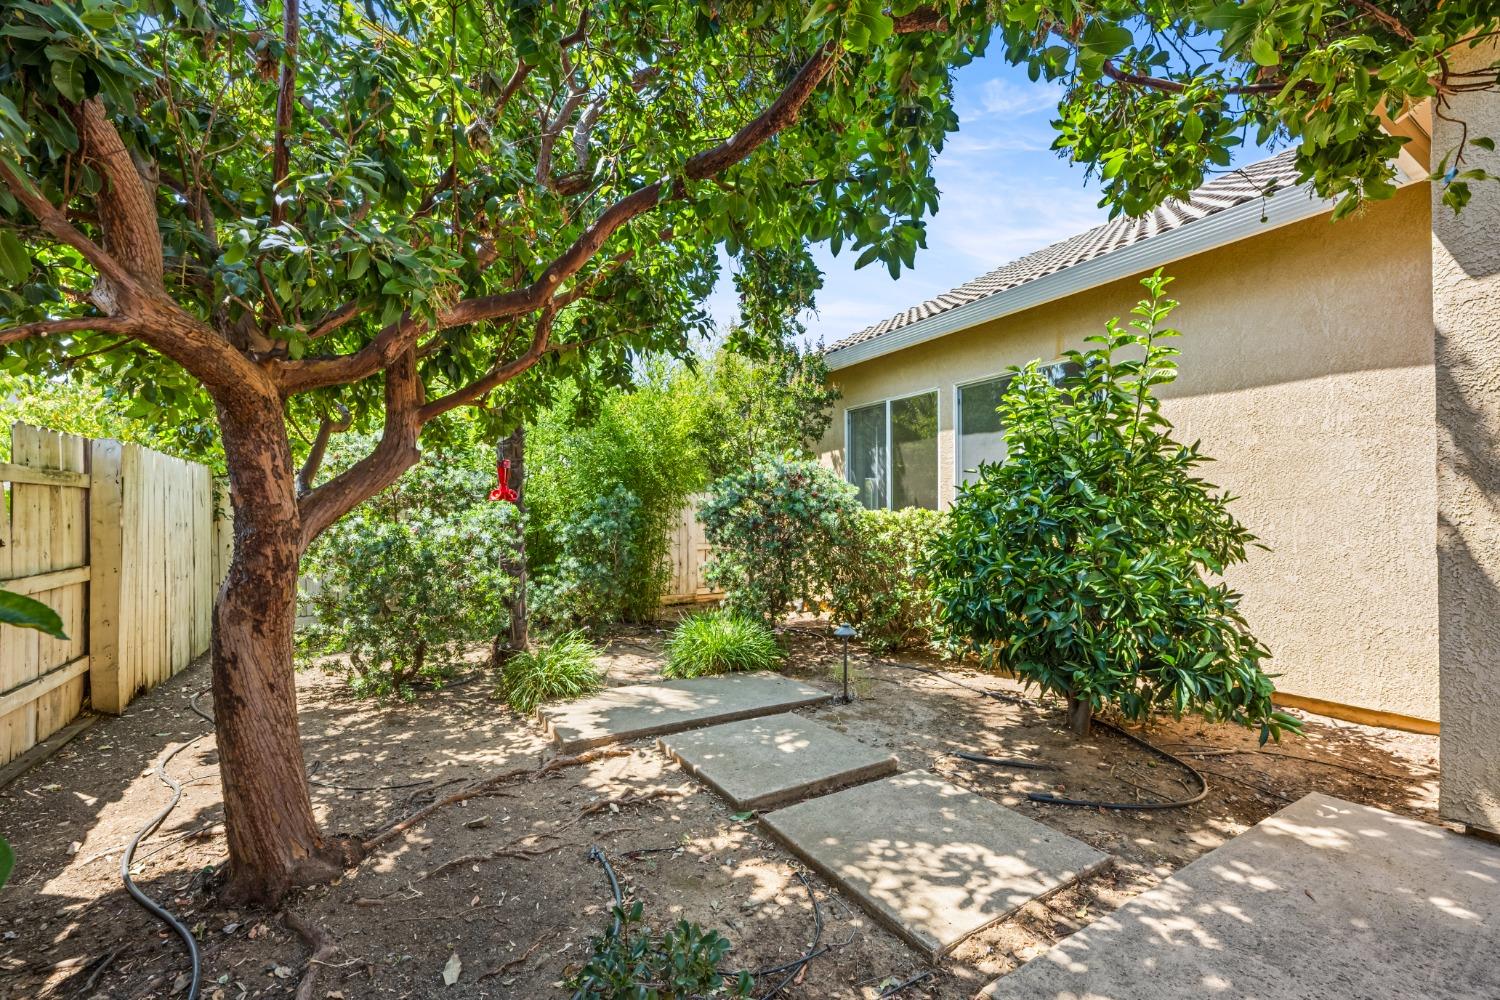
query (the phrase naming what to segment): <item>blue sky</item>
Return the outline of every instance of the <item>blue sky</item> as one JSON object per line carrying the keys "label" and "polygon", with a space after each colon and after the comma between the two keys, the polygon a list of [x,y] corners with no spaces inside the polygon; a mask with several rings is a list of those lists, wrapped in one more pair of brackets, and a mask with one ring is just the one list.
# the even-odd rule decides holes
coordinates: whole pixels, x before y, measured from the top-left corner
{"label": "blue sky", "polygon": [[[894,281],[879,261],[854,271],[855,251],[834,257],[824,244],[813,251],[825,281],[816,298],[817,312],[804,317],[807,344],[829,343],[1032,251],[1081,232],[1107,219],[1107,212],[1097,206],[1100,194],[1096,184],[1085,184],[1084,169],[1070,165],[1049,148],[1054,136],[1050,125],[1059,95],[1059,85],[1029,81],[1024,70],[1009,66],[994,53],[958,71],[955,102],[961,125],[936,161],[935,173],[941,194],[939,212],[927,221],[927,250],[919,250],[913,268]],[[737,315],[733,285],[726,275],[708,304],[718,324],[725,328]],[[1256,159],[1264,153],[1249,150],[1235,161]]]}

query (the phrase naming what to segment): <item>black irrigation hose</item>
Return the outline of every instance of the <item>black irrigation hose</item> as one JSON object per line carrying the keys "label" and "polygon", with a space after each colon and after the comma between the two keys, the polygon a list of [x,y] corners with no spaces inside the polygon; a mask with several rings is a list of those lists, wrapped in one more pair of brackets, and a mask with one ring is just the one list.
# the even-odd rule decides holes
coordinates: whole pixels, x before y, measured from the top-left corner
{"label": "black irrigation hose", "polygon": [[[802,971],[815,957],[828,949],[818,949],[824,926],[821,908],[811,885],[803,872],[797,870],[796,875],[808,893],[813,905],[815,922],[814,938],[807,952],[801,957],[783,968],[789,969],[787,975],[771,990],[762,996],[759,1000],[772,1000],[782,992]],[[772,971],[783,971],[779,969]]]}
{"label": "black irrigation hose", "polygon": [[1054,765],[1010,757],[1001,758],[965,751],[952,751],[948,756],[976,763],[1021,769],[1040,770],[1048,770],[1053,769]]}
{"label": "black irrigation hose", "polygon": [[615,912],[611,936],[618,936],[621,928],[621,922],[620,911],[623,907],[623,896],[617,876],[605,852],[596,845],[589,848],[588,859],[592,861],[598,861],[603,867],[609,882],[613,897]]}
{"label": "black irrigation hose", "polygon": [[878,998],[886,998],[895,996],[908,988],[926,980],[935,975],[934,971],[928,970],[892,986],[878,994]]}
{"label": "black irrigation hose", "polygon": [[1139,803],[1112,802],[1063,798],[1044,793],[1028,793],[1028,800],[1035,802],[1056,805],[1135,811],[1148,811],[1181,808],[1200,802],[1206,797],[1208,786],[1205,775],[1192,765],[1178,757],[1119,727],[1099,719],[1094,719],[1092,724],[1100,726],[1124,738],[1142,748],[1176,765],[1189,773],[1199,786],[1199,791],[1189,798],[1163,802]]}
{"label": "black irrigation hose", "polygon": [[[156,768],[157,777],[172,790],[171,800],[139,830],[122,854],[120,875],[128,894],[141,906],[176,933],[183,943],[191,964],[191,976],[185,1000],[198,1000],[202,971],[201,958],[197,943],[192,933],[177,917],[139,889],[130,874],[130,867],[139,844],[156,831],[179,803],[182,796],[182,784],[168,774],[167,767],[176,755],[210,734],[204,733],[175,748],[164,756]],[[209,689],[205,688],[196,693],[190,700],[192,710],[212,725],[213,719],[198,706],[198,699]]]}

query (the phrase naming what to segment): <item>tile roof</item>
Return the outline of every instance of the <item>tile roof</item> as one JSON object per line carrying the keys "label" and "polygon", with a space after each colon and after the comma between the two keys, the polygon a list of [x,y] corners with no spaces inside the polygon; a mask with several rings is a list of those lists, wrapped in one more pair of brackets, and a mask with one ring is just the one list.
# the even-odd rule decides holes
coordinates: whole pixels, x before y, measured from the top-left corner
{"label": "tile roof", "polygon": [[1119,250],[1260,197],[1270,188],[1283,189],[1296,185],[1295,148],[1224,175],[1196,190],[1184,201],[1170,201],[1140,218],[1119,217],[1071,238],[1038,250],[838,341],[825,350],[825,355],[881,337],[885,334]]}

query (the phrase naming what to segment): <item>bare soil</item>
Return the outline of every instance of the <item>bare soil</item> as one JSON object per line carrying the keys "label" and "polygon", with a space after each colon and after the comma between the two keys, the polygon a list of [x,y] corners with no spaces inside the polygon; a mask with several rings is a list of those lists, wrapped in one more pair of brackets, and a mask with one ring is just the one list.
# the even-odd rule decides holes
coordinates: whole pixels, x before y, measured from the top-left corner
{"label": "bare soil", "polygon": [[[312,948],[277,915],[220,906],[212,872],[225,858],[216,752],[209,736],[178,755],[169,770],[186,784],[183,801],[137,856],[137,882],[194,927],[203,948],[205,998],[292,997],[309,967],[318,971],[313,997],[563,997],[560,981],[580,964],[609,920],[609,887],[588,848],[602,847],[655,927],[683,918],[717,928],[734,942],[730,966],[758,970],[790,963],[809,947],[817,907],[825,923],[821,943],[835,945],[778,995],[787,998],[872,998],[928,971],[900,997],[961,1000],[1305,793],[1317,791],[1435,821],[1438,739],[1305,716],[1307,736],[1259,751],[1252,732],[1193,719],[1160,721],[1142,735],[1173,752],[1190,752],[1211,785],[1204,801],[1178,810],[1134,812],[1031,804],[1028,791],[1123,802],[1185,797],[1192,780],[1175,766],[1105,731],[1079,741],[1066,732],[1061,706],[1024,696],[1018,685],[919,653],[875,657],[853,651],[854,701],[810,713],[843,732],[896,753],[904,769],[926,768],[1114,855],[1115,866],[990,928],[933,967],[810,872],[814,902],[798,879],[799,863],[645,741],[579,766],[517,777],[440,811],[389,842],[337,883],[300,893],[287,908],[329,945],[311,966]],[[11,883],[0,894],[0,998],[180,996],[187,984],[181,944],[126,897],[119,879],[120,850],[169,796],[154,770],[164,753],[208,730],[187,703],[208,681],[201,663],[141,698],[122,717],[105,719],[0,793],[0,826],[20,858]],[[349,697],[337,675],[313,668],[298,674],[303,739],[318,816],[328,830],[370,834],[473,781],[514,768],[533,768],[554,754],[533,723],[491,699],[484,674],[407,704],[376,704]],[[664,626],[617,632],[603,657],[609,685],[641,681],[659,673]],[[823,627],[806,623],[789,631],[789,674],[837,691],[840,652]],[[1049,771],[1010,771],[949,756],[960,750],[1046,762]],[[461,966],[457,986],[444,987],[442,971],[455,954]],[[755,996],[767,994],[783,977],[761,976]],[[980,695],[951,681],[1003,693],[1004,700]]]}

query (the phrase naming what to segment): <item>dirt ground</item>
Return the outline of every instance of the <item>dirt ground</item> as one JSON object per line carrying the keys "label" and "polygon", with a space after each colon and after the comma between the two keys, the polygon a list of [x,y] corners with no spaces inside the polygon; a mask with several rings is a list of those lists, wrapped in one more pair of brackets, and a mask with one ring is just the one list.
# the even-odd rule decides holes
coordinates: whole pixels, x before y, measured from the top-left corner
{"label": "dirt ground", "polygon": [[[972,938],[934,967],[810,872],[811,900],[792,857],[644,741],[587,764],[518,778],[435,813],[381,848],[337,883],[298,894],[288,908],[335,946],[317,960],[317,997],[562,997],[561,980],[581,963],[609,919],[609,887],[588,849],[601,846],[655,927],[682,918],[717,928],[734,942],[728,965],[757,971],[791,962],[811,944],[817,905],[827,950],[778,995],[785,998],[871,998],[923,974],[900,997],[960,1000],[1297,798],[1314,790],[1435,821],[1438,739],[1306,717],[1307,736],[1257,753],[1253,732],[1192,720],[1159,722],[1144,734],[1164,749],[1191,753],[1211,786],[1203,801],[1177,810],[1137,813],[1030,803],[1028,791],[1122,802],[1184,797],[1192,782],[1180,769],[1105,731],[1080,742],[1066,732],[1059,706],[1020,696],[1019,686],[920,654],[874,658],[856,650],[852,660],[856,701],[809,712],[839,730],[897,754],[904,769],[926,768],[1114,855],[1114,866]],[[122,717],[105,719],[0,793],[0,827],[19,855],[12,881],[0,894],[0,998],[180,996],[187,984],[181,944],[126,897],[119,879],[120,852],[133,834],[169,798],[154,769],[165,752],[208,730],[187,704],[208,682],[202,663],[140,699]],[[303,738],[318,816],[330,831],[370,833],[477,779],[552,756],[534,724],[492,700],[483,674],[409,704],[383,705],[352,699],[334,675],[309,669],[299,675]],[[176,757],[168,770],[186,784],[183,801],[137,856],[137,882],[192,925],[202,945],[205,998],[294,996],[312,950],[278,915],[225,909],[213,895],[212,869],[225,859],[216,752],[207,736]],[[645,680],[659,672],[664,626],[621,631],[610,640],[603,660],[609,685]],[[836,690],[839,655],[824,626],[791,629],[788,674]],[[1008,771],[951,757],[958,750],[1025,757],[1053,766],[1047,771]],[[909,666],[1005,695],[994,699]],[[765,996],[784,976],[761,976],[754,995]],[[444,987],[443,970],[457,955],[458,985]]]}

